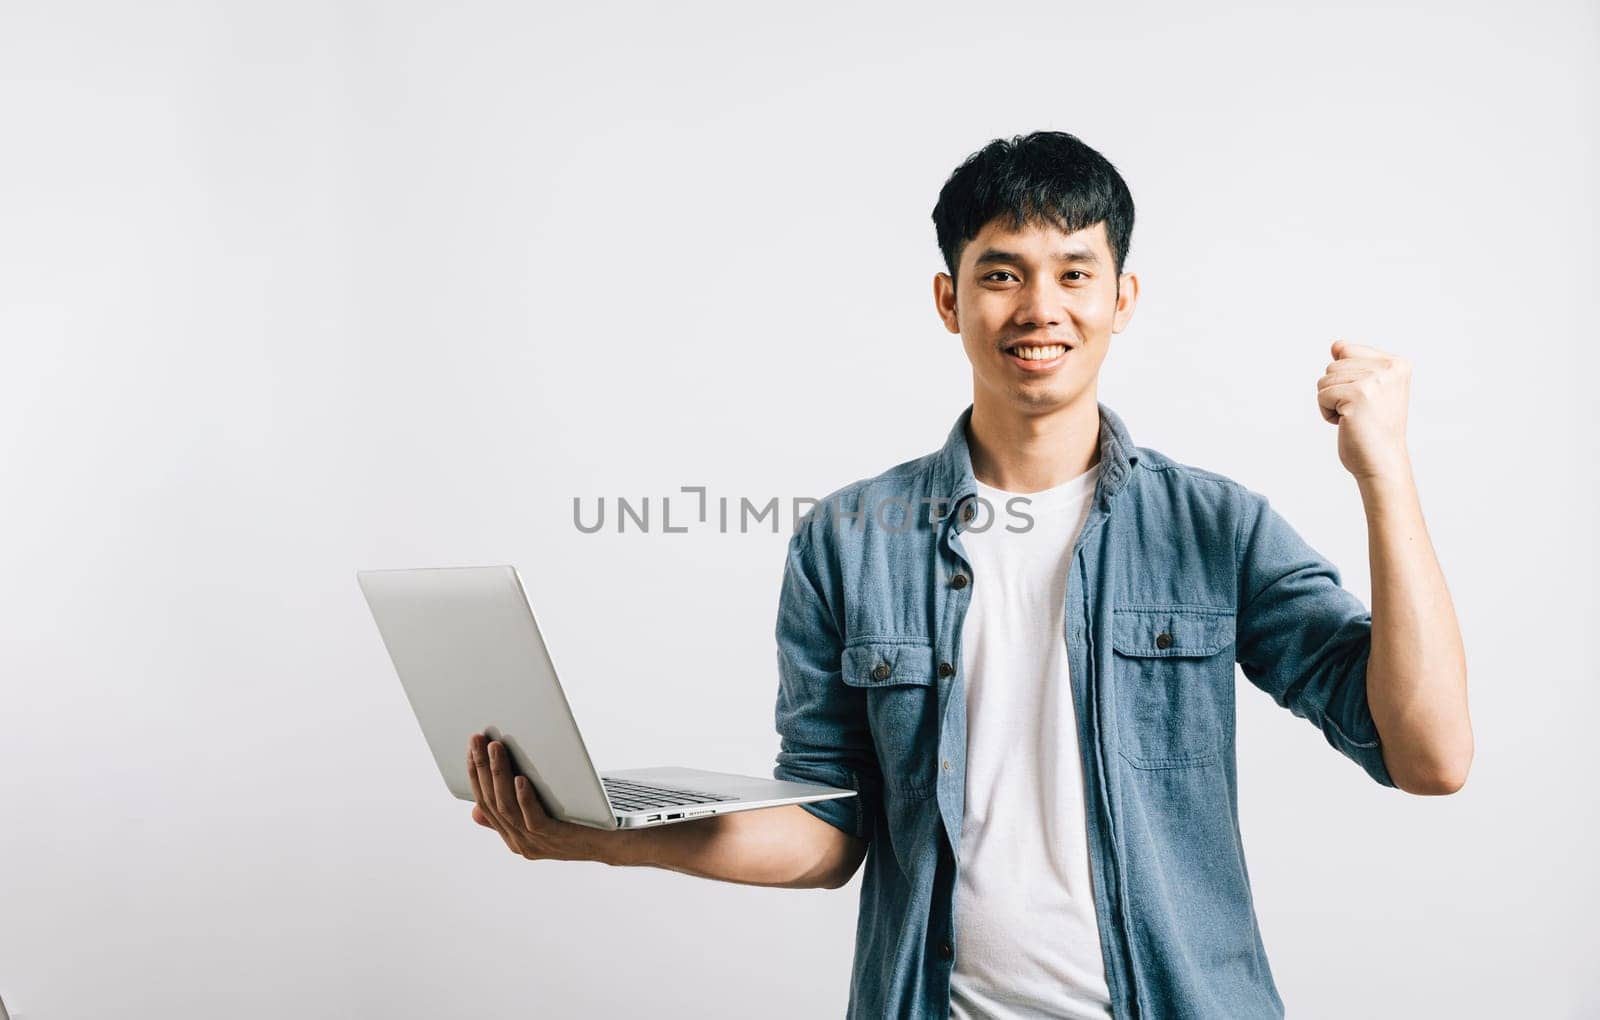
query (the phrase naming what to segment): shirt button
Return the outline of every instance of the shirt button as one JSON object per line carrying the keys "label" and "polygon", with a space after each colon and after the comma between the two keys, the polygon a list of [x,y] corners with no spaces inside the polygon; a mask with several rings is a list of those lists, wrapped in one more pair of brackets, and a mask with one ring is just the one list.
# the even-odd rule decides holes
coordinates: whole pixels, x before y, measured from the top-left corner
{"label": "shirt button", "polygon": [[947,960],[952,959],[953,955],[953,950],[951,946],[948,942],[940,942],[938,949],[938,953],[941,958]]}
{"label": "shirt button", "polygon": [[966,575],[958,573],[951,578],[950,584],[952,588],[959,590],[964,588],[968,584],[968,579]]}
{"label": "shirt button", "polygon": [[942,766],[943,770],[947,772],[951,770],[951,764],[948,758],[942,761]]}
{"label": "shirt button", "polygon": [[889,678],[891,674],[891,667],[885,663],[879,663],[872,671],[872,677],[877,680],[885,680]]}
{"label": "shirt button", "polygon": [[975,508],[970,502],[963,507],[962,514],[962,520],[965,522],[971,522],[975,516]]}
{"label": "shirt button", "polygon": [[947,678],[953,675],[955,670],[952,664],[946,661],[939,664],[938,671],[938,676],[942,678]]}
{"label": "shirt button", "polygon": [[1170,647],[1172,643],[1171,633],[1163,632],[1157,635],[1156,640],[1156,645],[1158,649],[1166,649]]}

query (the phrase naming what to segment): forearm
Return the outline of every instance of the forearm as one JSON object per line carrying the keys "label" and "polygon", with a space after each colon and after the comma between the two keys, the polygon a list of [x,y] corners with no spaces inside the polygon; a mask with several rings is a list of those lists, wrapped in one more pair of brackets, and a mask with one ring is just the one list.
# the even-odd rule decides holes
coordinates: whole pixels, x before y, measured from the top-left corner
{"label": "forearm", "polygon": [[744,811],[670,825],[631,830],[585,830],[583,857],[615,866],[650,866],[715,880],[754,885],[795,888],[836,888],[847,881],[859,862],[865,846],[795,804],[782,807]]}
{"label": "forearm", "polygon": [[1409,461],[1385,476],[1358,480],[1368,524],[1372,590],[1372,642],[1366,678],[1368,703],[1382,743],[1385,763],[1397,786],[1412,793],[1451,793],[1464,783],[1474,749],[1468,709],[1465,654],[1455,610],[1426,528]]}

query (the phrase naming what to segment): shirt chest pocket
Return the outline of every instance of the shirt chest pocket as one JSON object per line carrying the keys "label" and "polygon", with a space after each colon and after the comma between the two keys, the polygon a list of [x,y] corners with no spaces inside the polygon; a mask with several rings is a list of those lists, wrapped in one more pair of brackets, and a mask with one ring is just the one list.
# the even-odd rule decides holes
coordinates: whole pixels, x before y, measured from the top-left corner
{"label": "shirt chest pocket", "polygon": [[842,650],[841,677],[846,685],[865,689],[870,727],[886,788],[913,799],[929,796],[936,784],[935,763],[938,739],[938,701],[933,648],[929,643],[910,640],[853,642]]}
{"label": "shirt chest pocket", "polygon": [[1143,769],[1171,769],[1197,767],[1218,761],[1225,734],[1231,732],[1233,707],[1235,618],[1232,608],[1171,605],[1116,607],[1113,616],[1112,640],[1115,662],[1120,754],[1133,766]]}

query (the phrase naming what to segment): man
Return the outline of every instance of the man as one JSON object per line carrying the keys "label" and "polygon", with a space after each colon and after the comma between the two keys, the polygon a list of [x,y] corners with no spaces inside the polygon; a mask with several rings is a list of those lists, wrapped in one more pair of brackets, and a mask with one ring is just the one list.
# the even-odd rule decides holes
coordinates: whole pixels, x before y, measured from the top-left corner
{"label": "man", "polygon": [[1140,286],[1124,268],[1134,217],[1132,198],[1114,166],[1070,134],[1043,132],[989,144],[954,171],[932,215],[949,272],[934,277],[935,308],[971,362],[975,395],[939,451],[836,490],[791,539],[778,609],[777,777],[855,788],[859,796],[626,833],[591,830],[550,820],[493,744],[470,743],[480,800],[473,813],[523,856],[651,865],[739,883],[838,888],[865,862],[850,1003],[851,1017],[1282,1017],[1255,920],[1237,824],[1233,665],[1382,784],[1417,794],[1450,794],[1463,785],[1473,752],[1461,634],[1421,516],[1404,437],[1409,367],[1405,359],[1339,340],[1315,393],[1323,418],[1338,428],[1338,457],[1359,485],[1368,523],[1373,595],[1371,613],[1259,493],[1134,443],[1119,417],[1097,400],[1097,377],[1113,336],[1131,320]]}

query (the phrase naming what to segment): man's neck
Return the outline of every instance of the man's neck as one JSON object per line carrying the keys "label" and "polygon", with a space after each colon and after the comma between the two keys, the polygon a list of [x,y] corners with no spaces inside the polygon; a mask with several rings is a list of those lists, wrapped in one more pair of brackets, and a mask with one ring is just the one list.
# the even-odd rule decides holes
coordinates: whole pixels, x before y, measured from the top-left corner
{"label": "man's neck", "polygon": [[975,401],[967,436],[974,474],[980,482],[1006,492],[1033,493],[1055,487],[1083,474],[1098,463],[1100,422],[1097,400],[1093,392],[1086,393],[1072,405],[1044,415],[1022,415],[1008,408],[995,409],[982,401]]}

